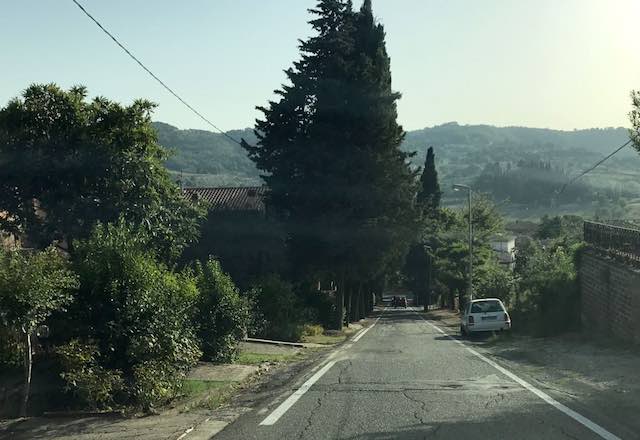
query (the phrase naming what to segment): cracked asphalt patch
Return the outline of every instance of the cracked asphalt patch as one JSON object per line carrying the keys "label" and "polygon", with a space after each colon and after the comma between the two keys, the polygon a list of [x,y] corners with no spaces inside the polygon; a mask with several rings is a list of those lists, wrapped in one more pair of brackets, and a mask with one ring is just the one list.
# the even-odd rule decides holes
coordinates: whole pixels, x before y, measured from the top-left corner
{"label": "cracked asphalt patch", "polygon": [[[336,362],[273,426],[259,426],[260,421],[278,406],[279,399],[243,416],[216,436],[216,440],[246,439],[275,440],[294,438],[305,439],[439,439],[479,438],[557,439],[578,438],[587,440],[600,438],[594,433],[545,402],[452,340],[445,338],[411,310],[386,311],[377,325],[347,351],[334,358]],[[597,414],[586,412],[586,416],[602,423]],[[616,432],[618,427],[607,423],[606,427]],[[313,372],[307,372],[298,381],[310,376]]]}

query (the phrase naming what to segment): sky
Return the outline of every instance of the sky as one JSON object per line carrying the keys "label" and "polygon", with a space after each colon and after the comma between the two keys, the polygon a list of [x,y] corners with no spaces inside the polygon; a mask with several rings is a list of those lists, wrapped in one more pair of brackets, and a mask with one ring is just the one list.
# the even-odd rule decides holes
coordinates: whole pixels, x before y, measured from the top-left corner
{"label": "sky", "polygon": [[[594,127],[629,126],[630,92],[640,87],[640,0],[372,0],[376,17],[385,26],[392,65],[393,88],[403,94],[399,104],[399,119],[406,130],[418,129],[453,121],[463,124],[513,125],[571,130]],[[311,35],[307,9],[315,4],[315,0],[78,0],[158,76],[219,127],[226,130],[250,127],[259,115],[254,106],[265,105],[285,80],[284,72],[299,56],[298,39]],[[70,0],[0,0],[0,108],[32,83],[54,82],[65,88],[78,84],[86,85],[91,96],[101,95],[127,104],[137,98],[148,98],[159,105],[153,118],[183,128],[210,128],[153,80],[87,18]]]}

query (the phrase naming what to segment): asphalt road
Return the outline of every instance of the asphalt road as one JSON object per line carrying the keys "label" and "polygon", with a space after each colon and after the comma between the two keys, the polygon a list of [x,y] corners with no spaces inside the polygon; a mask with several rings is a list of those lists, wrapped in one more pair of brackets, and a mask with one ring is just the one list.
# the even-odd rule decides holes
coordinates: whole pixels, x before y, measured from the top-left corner
{"label": "asphalt road", "polygon": [[[439,331],[416,312],[409,310],[385,310],[377,323],[355,342],[349,343],[313,371],[309,371],[280,396],[266,406],[247,413],[216,436],[215,440],[260,439],[465,439],[594,439],[607,438],[611,428],[601,425],[594,414],[574,413],[572,417],[514,379],[518,372],[502,370]],[[605,430],[599,434],[586,427],[591,423]],[[318,378],[312,386],[300,388],[309,378]],[[290,407],[282,402],[300,397]],[[297,391],[295,398],[289,397]]]}

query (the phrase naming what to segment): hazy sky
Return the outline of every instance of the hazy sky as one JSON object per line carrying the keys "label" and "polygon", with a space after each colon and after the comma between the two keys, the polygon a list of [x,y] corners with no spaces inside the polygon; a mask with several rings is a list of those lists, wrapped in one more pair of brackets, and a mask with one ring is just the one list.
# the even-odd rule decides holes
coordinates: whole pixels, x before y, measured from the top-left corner
{"label": "hazy sky", "polygon": [[[565,129],[628,125],[631,89],[640,89],[640,0],[374,0],[374,13],[385,26],[395,89],[404,94],[399,106],[399,118],[407,130],[449,122],[534,126]],[[306,9],[316,3],[312,0],[80,0],[88,9],[147,65],[217,125],[225,129],[250,127],[258,114],[253,107],[264,104],[284,79],[283,70],[298,58],[297,39],[310,35]],[[0,0],[0,106],[32,82],[55,82],[65,87],[84,83],[92,94],[127,102],[142,96],[160,104],[154,118],[185,128],[204,128],[208,127],[160,87],[78,10],[71,0]]]}

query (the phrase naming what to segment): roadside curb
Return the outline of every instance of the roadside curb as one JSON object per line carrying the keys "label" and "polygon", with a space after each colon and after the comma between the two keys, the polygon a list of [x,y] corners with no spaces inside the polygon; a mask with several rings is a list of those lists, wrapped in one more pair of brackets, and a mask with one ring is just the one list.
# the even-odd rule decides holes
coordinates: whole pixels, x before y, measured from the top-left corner
{"label": "roadside curb", "polygon": [[244,338],[243,341],[246,342],[260,343],[265,344],[283,346],[288,346],[302,348],[307,348],[308,344],[303,343],[291,342],[271,340],[256,338]]}

